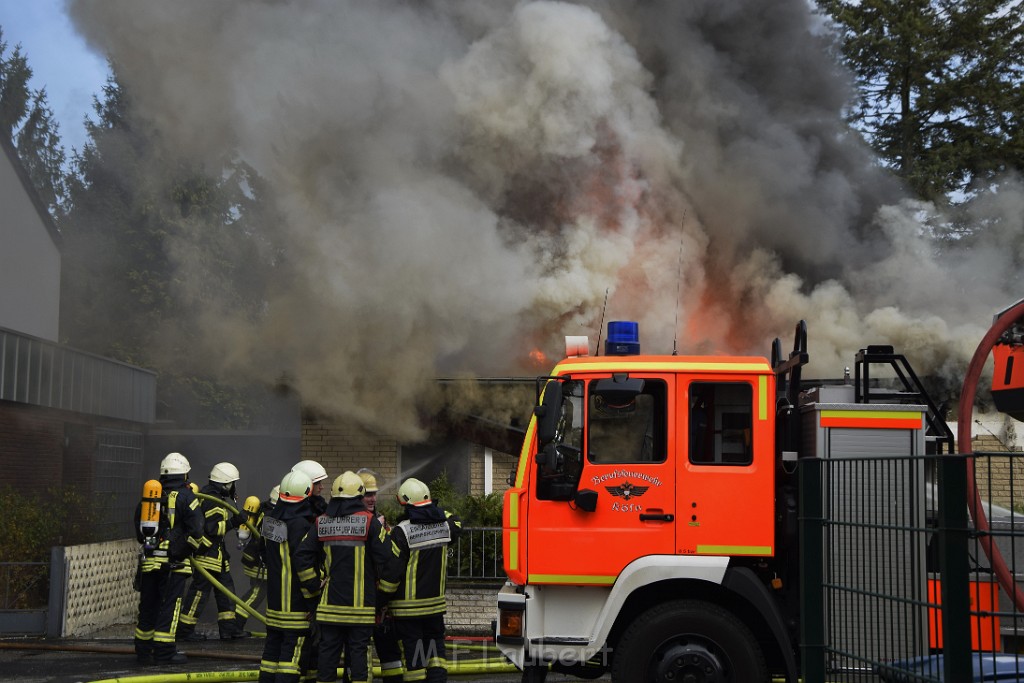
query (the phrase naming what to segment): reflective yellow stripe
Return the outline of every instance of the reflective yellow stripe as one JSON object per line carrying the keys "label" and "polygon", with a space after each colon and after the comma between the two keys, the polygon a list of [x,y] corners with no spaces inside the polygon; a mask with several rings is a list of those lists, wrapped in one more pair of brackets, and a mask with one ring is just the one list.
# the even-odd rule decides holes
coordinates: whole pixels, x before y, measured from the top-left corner
{"label": "reflective yellow stripe", "polygon": [[512,570],[518,570],[518,559],[519,551],[518,547],[519,535],[519,531],[509,531],[509,568]]}
{"label": "reflective yellow stripe", "polygon": [[528,577],[528,582],[535,583],[562,584],[568,584],[577,585],[581,584],[594,585],[613,585],[617,577],[612,576],[572,575],[531,574]]}
{"label": "reflective yellow stripe", "polygon": [[906,419],[916,420],[920,419],[922,415],[922,411],[872,411],[868,410],[864,411],[856,410],[821,410],[821,418],[875,419],[908,420]]}
{"label": "reflective yellow stripe", "polygon": [[534,415],[530,420],[524,439],[519,459],[519,465],[517,470],[515,488],[522,488],[528,463],[530,462],[529,451],[532,447],[533,442],[536,429],[536,418]]}
{"label": "reflective yellow stripe", "polygon": [[365,546],[360,546],[355,548],[354,558],[355,566],[354,571],[353,602],[353,606],[363,606],[365,603]]}
{"label": "reflective yellow stripe", "polygon": [[516,493],[510,497],[509,523],[511,527],[519,527],[519,495]]}
{"label": "reflective yellow stripe", "polygon": [[759,420],[768,420],[768,377],[763,375],[758,377],[759,414]]}
{"label": "reflective yellow stripe", "polygon": [[771,371],[767,361],[744,362],[704,361],[630,361],[621,358],[612,362],[605,360],[593,362],[574,363],[556,366],[554,374],[567,373],[571,375],[581,372],[631,372],[635,371],[652,372],[766,372]]}
{"label": "reflective yellow stripe", "polygon": [[730,556],[733,555],[772,555],[772,546],[752,546],[730,545],[698,545],[696,549],[697,554],[716,555]]}

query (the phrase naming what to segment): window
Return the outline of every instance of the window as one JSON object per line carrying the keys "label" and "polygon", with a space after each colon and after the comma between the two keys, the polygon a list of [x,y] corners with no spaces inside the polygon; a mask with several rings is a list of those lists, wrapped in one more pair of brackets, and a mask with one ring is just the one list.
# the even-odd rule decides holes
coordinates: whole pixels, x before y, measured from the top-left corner
{"label": "window", "polygon": [[633,383],[628,390],[616,389],[614,379],[592,381],[590,385],[588,400],[588,460],[594,463],[653,463],[666,461],[667,385],[663,380],[631,378],[619,384]]}
{"label": "window", "polygon": [[695,464],[718,465],[748,465],[752,463],[752,387],[745,383],[692,382],[689,387],[689,460]]}
{"label": "window", "polygon": [[536,457],[537,467],[537,499],[542,500],[571,500],[576,491],[582,472],[581,446],[582,422],[583,382],[569,380],[562,384],[562,399],[553,441],[543,447]]}

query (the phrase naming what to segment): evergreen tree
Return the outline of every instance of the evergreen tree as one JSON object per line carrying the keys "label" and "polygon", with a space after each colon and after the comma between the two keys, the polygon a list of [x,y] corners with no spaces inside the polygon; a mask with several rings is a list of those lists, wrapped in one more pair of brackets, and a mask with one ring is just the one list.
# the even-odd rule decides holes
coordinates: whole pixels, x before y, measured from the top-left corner
{"label": "evergreen tree", "polygon": [[65,165],[66,157],[59,135],[59,127],[49,106],[45,89],[31,91],[28,85],[33,73],[19,44],[9,53],[0,27],[0,133],[12,141],[34,187],[53,218],[59,223],[63,212],[67,189]]}
{"label": "evergreen tree", "polygon": [[1009,170],[1024,170],[1024,139],[1020,122],[1024,113],[1024,61],[1023,4],[1012,0],[977,0],[968,4],[951,0],[818,0],[819,7],[831,18],[839,32],[839,51],[858,81],[859,99],[851,109],[851,119],[881,156],[920,197],[941,202],[952,196],[964,198],[975,188]]}
{"label": "evergreen tree", "polygon": [[231,160],[209,170],[169,152],[154,129],[134,114],[131,97],[112,75],[94,104],[96,120],[87,122],[88,141],[72,160],[75,172],[70,184],[62,291],[62,332],[70,345],[158,371],[158,417],[205,427],[246,426],[259,408],[250,398],[252,387],[225,385],[197,348],[202,347],[197,313],[224,310],[236,314],[257,315],[264,295],[253,275],[267,267],[259,223],[263,216],[262,204],[252,191],[260,185],[250,168]]}

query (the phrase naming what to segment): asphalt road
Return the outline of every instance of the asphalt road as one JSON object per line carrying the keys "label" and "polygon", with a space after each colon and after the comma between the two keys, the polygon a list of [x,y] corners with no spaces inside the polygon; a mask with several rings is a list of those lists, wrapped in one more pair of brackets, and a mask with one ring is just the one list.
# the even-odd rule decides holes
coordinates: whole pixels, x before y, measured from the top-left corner
{"label": "asphalt road", "polygon": [[[218,671],[253,671],[258,669],[264,639],[258,638],[224,642],[214,639],[199,643],[191,643],[179,648],[191,658],[186,664],[166,667],[141,666],[136,663],[130,636],[94,639],[52,640],[33,638],[0,640],[0,681],[16,681],[20,683],[88,683],[113,680],[128,683],[133,677]],[[520,681],[520,674],[450,675],[451,680],[509,683]],[[575,678],[551,673],[547,679],[548,683],[559,683],[580,680]],[[611,681],[608,676],[598,681]]]}

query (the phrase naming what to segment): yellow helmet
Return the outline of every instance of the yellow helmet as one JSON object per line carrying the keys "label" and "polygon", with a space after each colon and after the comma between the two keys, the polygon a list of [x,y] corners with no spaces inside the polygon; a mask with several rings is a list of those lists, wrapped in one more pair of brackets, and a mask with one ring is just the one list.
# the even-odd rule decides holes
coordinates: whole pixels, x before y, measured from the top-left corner
{"label": "yellow helmet", "polygon": [[332,488],[332,496],[342,498],[354,498],[363,496],[365,491],[362,477],[350,471],[346,471],[335,479]]}
{"label": "yellow helmet", "polygon": [[398,500],[401,505],[411,504],[414,505],[423,505],[431,502],[430,492],[428,486],[418,479],[413,478],[409,478],[400,487],[398,493]]}
{"label": "yellow helmet", "polygon": [[300,471],[292,471],[285,475],[281,482],[279,490],[279,501],[293,503],[300,502],[308,497],[312,490],[312,482],[306,474]]}
{"label": "yellow helmet", "polygon": [[368,470],[360,470],[358,474],[362,480],[365,488],[365,493],[374,493],[380,490],[377,484],[376,478],[372,471]]}

